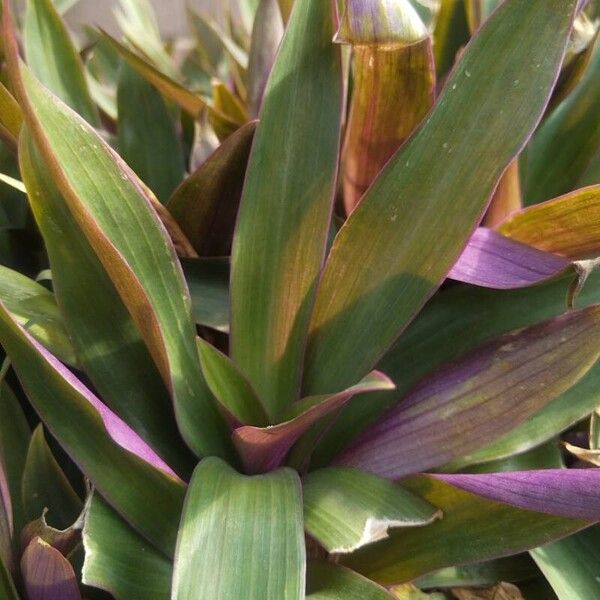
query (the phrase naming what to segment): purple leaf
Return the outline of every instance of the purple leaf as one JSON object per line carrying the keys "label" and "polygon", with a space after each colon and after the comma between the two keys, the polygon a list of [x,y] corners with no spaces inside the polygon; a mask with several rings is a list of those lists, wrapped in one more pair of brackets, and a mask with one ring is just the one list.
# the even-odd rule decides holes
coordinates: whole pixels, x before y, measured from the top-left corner
{"label": "purple leaf", "polygon": [[68,560],[57,550],[39,538],[35,538],[27,547],[21,559],[21,569],[28,600],[82,600],[74,570]]}
{"label": "purple leaf", "polygon": [[364,433],[337,460],[338,464],[366,470],[381,476],[396,479],[433,468],[485,446],[523,422],[580,380],[596,362],[600,354],[600,304],[582,310],[571,312],[527,328],[498,337],[422,381],[395,407]]}
{"label": "purple leaf", "polygon": [[479,474],[437,474],[432,476],[454,486],[482,497],[525,509],[548,514],[579,519],[600,520],[600,469],[552,469],[533,471],[522,471]]}
{"label": "purple leaf", "polygon": [[466,283],[496,289],[514,289],[538,284],[557,276],[569,269],[572,263],[566,258],[542,251],[505,237],[490,229],[480,227],[474,232],[461,256],[447,277]]}
{"label": "purple leaf", "polygon": [[250,426],[241,427],[235,430],[233,434],[234,443],[240,453],[245,467],[248,473],[256,473],[265,472],[276,468],[281,465],[288,452],[294,444],[311,426],[324,417],[339,409],[355,395],[361,393],[393,389],[394,385],[386,376],[381,373],[374,371],[357,384],[339,393],[331,395],[310,397],[300,401],[292,407],[289,420],[277,425],[262,428]]}

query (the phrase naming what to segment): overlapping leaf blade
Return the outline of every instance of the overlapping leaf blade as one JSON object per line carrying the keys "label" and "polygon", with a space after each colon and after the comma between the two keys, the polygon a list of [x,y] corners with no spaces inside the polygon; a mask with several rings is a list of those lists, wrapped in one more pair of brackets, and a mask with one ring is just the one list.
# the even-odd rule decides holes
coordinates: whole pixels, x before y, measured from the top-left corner
{"label": "overlapping leaf blade", "polygon": [[448,461],[483,447],[521,423],[578,382],[594,365],[600,355],[600,305],[595,305],[587,309],[569,313],[534,326],[502,336],[424,380],[403,401],[363,434],[338,460],[340,464],[365,469],[385,477],[396,478],[436,467]]}
{"label": "overlapping leaf blade", "polygon": [[189,295],[174,249],[137,177],[97,134],[92,128],[49,92],[19,63],[8,13],[5,13],[5,38],[11,42],[8,54],[11,74],[35,141],[72,214],[109,275],[142,335],[163,378],[172,393],[179,425],[185,439],[195,452],[231,456],[231,451],[226,441],[225,426],[203,380],[196,350]]}
{"label": "overlapping leaf blade", "polygon": [[[65,329],[69,332],[79,363],[107,403],[178,470],[186,470],[187,454],[180,443],[169,394],[152,359],[125,306],[99,259],[66,205],[26,130],[21,140],[20,149],[21,170],[29,192],[30,205],[44,239],[53,274],[53,284],[64,320]],[[34,336],[39,326],[34,323],[31,332]]]}
{"label": "overlapping leaf blade", "polygon": [[[78,465],[110,503],[162,551],[167,554],[173,551],[178,520],[185,489],[181,481],[169,473],[169,468],[138,436],[113,414],[63,366],[21,328],[0,304],[0,340],[10,357],[30,401],[48,428]],[[148,489],[152,494],[153,502],[147,502]]]}
{"label": "overlapping leaf blade", "polygon": [[420,475],[404,482],[406,487],[443,511],[444,518],[426,527],[406,529],[392,534],[390,538],[358,551],[344,559],[344,563],[374,580],[386,585],[408,581],[442,567],[477,562],[488,559],[510,555],[532,548],[577,531],[589,525],[589,521],[552,516],[516,508],[479,497],[432,478]]}
{"label": "overlapping leaf blade", "polygon": [[[541,117],[560,66],[576,5],[575,1],[530,2],[509,0],[490,19],[466,50],[429,117],[410,141],[395,155],[338,234],[323,273],[312,318],[305,370],[306,393],[318,393],[339,389],[369,371],[437,287],[459,255],[507,165],[521,149]],[[444,177],[431,177],[443,158]],[[477,156],[478,168],[470,170],[463,167]],[[490,77],[491,64],[497,76]]]}

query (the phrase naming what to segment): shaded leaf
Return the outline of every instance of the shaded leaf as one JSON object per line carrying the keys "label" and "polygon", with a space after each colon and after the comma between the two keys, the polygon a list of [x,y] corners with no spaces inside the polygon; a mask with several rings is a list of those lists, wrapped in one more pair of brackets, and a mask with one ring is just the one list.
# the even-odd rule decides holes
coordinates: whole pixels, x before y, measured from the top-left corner
{"label": "shaded leaf", "polygon": [[389,600],[393,597],[383,588],[362,576],[344,567],[327,562],[313,560],[308,563],[307,574],[307,587],[306,600]]}
{"label": "shaded leaf", "polygon": [[278,419],[289,405],[298,398],[303,354],[311,305],[324,254],[335,188],[341,119],[341,65],[339,48],[331,44],[333,32],[330,3],[319,0],[309,0],[296,5],[268,84],[250,158],[232,251],[231,302],[231,354],[263,400],[272,419]]}
{"label": "shaded leaf", "polygon": [[363,472],[351,469],[330,468],[313,471],[303,479],[304,518],[306,531],[321,543],[329,553],[349,553],[371,543],[387,538],[389,529],[399,527],[423,526],[442,516],[438,510],[398,485]]}
{"label": "shaded leaf", "polygon": [[220,403],[235,419],[239,423],[262,427],[267,425],[268,419],[264,408],[260,399],[248,381],[229,358],[203,339],[197,337],[198,350],[205,379],[212,392]]}
{"label": "shaded leaf", "polygon": [[600,527],[596,525],[557,542],[532,550],[531,555],[552,586],[560,600],[585,600],[596,597],[600,591],[600,584],[597,574],[597,566],[600,559]]}
{"label": "shaded leaf", "polygon": [[124,63],[120,75],[117,98],[118,104],[118,146],[121,157],[126,161],[162,202],[166,202],[173,191],[182,180],[184,175],[184,163],[183,152],[175,129],[175,125],[160,92],[138,74],[132,67]]}
{"label": "shaded leaf", "polygon": [[600,333],[600,307],[596,304],[590,308],[568,313],[534,326],[499,337],[425,379],[375,425],[367,430],[336,460],[339,464],[364,469],[387,478],[397,478],[432,468],[485,446],[524,421],[579,381],[594,365],[600,355],[600,350],[596,335]]}
{"label": "shaded leaf", "polygon": [[27,547],[21,559],[21,570],[24,582],[24,586],[29,600],[81,600],[81,596],[73,568],[67,559],[61,555],[58,551],[39,538],[35,538]]}
{"label": "shaded leaf", "polygon": [[43,426],[39,425],[34,431],[31,440],[23,473],[22,486],[23,501],[25,516],[29,522],[39,518],[47,508],[50,520],[53,526],[59,529],[66,529],[76,520],[82,509],[82,502],[72,487],[48,446],[44,437]]}
{"label": "shaded leaf", "polygon": [[9,386],[4,381],[0,386],[0,471],[4,470],[4,474],[10,497],[10,503],[12,515],[13,531],[19,532],[25,524],[26,520],[24,515],[21,490],[21,480],[27,454],[31,434],[28,423],[18,400]]}
{"label": "shaded leaf", "polygon": [[225,140],[207,160],[176,189],[167,204],[169,210],[193,245],[200,256],[224,256],[230,254],[234,228],[249,154],[257,122],[252,122],[243,126]]}
{"label": "shaded leaf", "polygon": [[479,589],[459,588],[453,590],[453,595],[459,600],[525,600],[519,589],[515,586],[509,583],[501,583],[491,588],[483,590]]}
{"label": "shaded leaf", "polygon": [[600,145],[600,121],[597,117],[597,107],[600,101],[600,44],[596,44],[596,48],[586,75],[577,88],[547,119],[536,133],[528,148],[524,168],[525,203],[529,205],[553,198],[573,190],[596,154]]}
{"label": "shaded leaf", "polygon": [[469,25],[467,21],[466,4],[465,0],[441,0],[439,12],[435,23],[434,34],[434,43],[435,61],[438,77],[442,78],[450,71],[459,52],[468,42],[470,38]]}
{"label": "shaded leaf", "polygon": [[196,323],[227,333],[229,329],[229,259],[214,258],[216,259],[182,259],[182,264],[188,287],[189,287],[192,301],[192,310]]}
{"label": "shaded leaf", "polygon": [[190,91],[173,79],[156,68],[105,32],[102,32],[103,37],[112,48],[133,68],[143,77],[158,89],[164,96],[172,101],[193,118],[199,118],[204,111],[208,110],[215,118],[234,129],[236,124],[231,122],[226,117],[209,105],[207,100],[201,96]]}
{"label": "shaded leaf", "polygon": [[191,599],[195,600],[238,597],[304,599],[305,573],[305,551],[302,527],[302,504],[299,478],[292,470],[284,469],[269,474],[250,477],[240,475],[218,458],[206,458],[197,467],[191,480],[184,508],[175,561],[172,595],[173,600]]}
{"label": "shaded leaf", "polygon": [[443,511],[444,518],[426,527],[405,529],[392,533],[389,539],[372,545],[345,557],[343,562],[381,584],[388,585],[409,581],[441,567],[478,562],[485,560],[514,554],[567,535],[589,525],[589,521],[569,519],[518,509],[502,503],[491,501],[458,489],[439,480],[424,476],[418,476],[402,482],[408,489]]}
{"label": "shaded leaf", "polygon": [[170,562],[139,535],[98,495],[94,495],[87,513],[83,533],[83,539],[85,550],[85,560],[82,572],[82,579],[84,584],[103,589],[109,592],[118,600],[168,600],[170,596],[172,566]]}
{"label": "shaded leaf", "polygon": [[248,472],[253,473],[266,471],[279,467],[289,451],[296,441],[316,423],[338,410],[355,395],[372,391],[390,389],[392,384],[386,376],[378,372],[373,372],[356,385],[336,394],[311,397],[306,398],[292,405],[284,422],[264,428],[247,426],[237,428],[233,433],[233,441],[239,452],[243,463]]}
{"label": "shaded leaf", "polygon": [[27,0],[27,8],[25,16],[23,34],[26,59],[29,67],[41,82],[78,113],[91,125],[99,125],[99,115],[89,93],[81,61],[66,27],[51,0]]}
{"label": "shaded leaf", "polygon": [[21,110],[18,104],[6,87],[0,81],[0,135],[5,142],[10,144],[16,149],[18,137],[22,123],[22,115]]}
{"label": "shaded leaf", "polygon": [[[519,152],[540,119],[562,58],[577,2],[558,0],[541,3],[507,0],[473,39],[425,123],[391,160],[337,235],[323,272],[312,317],[305,367],[305,393],[313,394],[341,388],[369,371],[438,287],[458,257],[483,212],[503,171]],[[445,177],[432,177],[441,160],[453,184]],[[463,169],[476,156],[478,169]],[[499,77],[488,77],[491,66]]]}
{"label": "shaded leaf", "polygon": [[494,228],[513,213],[521,209],[522,205],[522,195],[519,164],[519,160],[515,159],[509,166],[501,178],[495,191],[485,216],[483,223],[486,227]]}

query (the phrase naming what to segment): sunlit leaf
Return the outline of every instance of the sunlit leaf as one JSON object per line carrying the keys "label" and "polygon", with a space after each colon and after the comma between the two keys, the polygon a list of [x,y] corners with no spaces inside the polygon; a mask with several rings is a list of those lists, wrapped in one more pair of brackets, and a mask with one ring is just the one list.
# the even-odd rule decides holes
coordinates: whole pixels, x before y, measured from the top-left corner
{"label": "sunlit leaf", "polygon": [[302,504],[299,478],[294,472],[286,469],[251,477],[240,475],[219,459],[209,458],[203,460],[196,469],[188,490],[178,538],[171,597],[175,600],[195,600],[238,597],[304,599],[305,573],[305,551],[302,524]]}
{"label": "sunlit leaf", "polygon": [[[342,388],[369,371],[436,290],[456,259],[483,213],[500,176],[519,151],[539,121],[560,65],[577,2],[556,0],[544,3],[509,0],[502,5],[465,51],[432,112],[411,140],[393,157],[337,235],[322,275],[311,323],[304,378],[305,390],[311,394]],[[442,160],[447,177],[432,177]],[[471,160],[477,160],[478,169],[464,169]],[[491,67],[498,77],[488,77]]]}
{"label": "sunlit leaf", "polygon": [[81,61],[64,23],[51,0],[28,0],[23,34],[26,59],[29,67],[40,80],[45,85],[93,126],[99,124],[98,112],[90,97]]}
{"label": "sunlit leaf", "polygon": [[303,481],[304,514],[306,530],[331,553],[349,553],[371,543],[387,538],[389,528],[424,526],[443,516],[438,510],[396,484],[363,472],[351,469],[329,468],[310,472]]}
{"label": "sunlit leaf", "polygon": [[339,47],[332,45],[333,27],[330,3],[319,0],[308,0],[297,5],[293,13],[265,93],[260,123],[257,128],[249,163],[232,252],[232,306],[231,341],[232,355],[266,404],[270,417],[277,419],[298,396],[302,358],[313,296],[324,253],[335,187],[341,118],[341,71]]}

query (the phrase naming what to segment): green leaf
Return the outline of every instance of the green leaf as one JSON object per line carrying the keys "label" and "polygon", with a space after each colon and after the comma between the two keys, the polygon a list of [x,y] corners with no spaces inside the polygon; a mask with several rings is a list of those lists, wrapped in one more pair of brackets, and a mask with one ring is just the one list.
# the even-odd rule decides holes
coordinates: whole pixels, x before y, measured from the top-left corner
{"label": "green leaf", "polygon": [[3,599],[8,600],[20,600],[20,599],[11,576],[6,566],[0,557],[0,593]]}
{"label": "green leaf", "polygon": [[393,533],[388,539],[358,551],[344,559],[344,563],[385,586],[412,580],[427,573],[443,567],[471,563],[514,554],[564,536],[583,528],[590,523],[585,521],[552,516],[520,509],[479,497],[426,476],[417,476],[404,481],[405,487],[443,511],[443,518],[426,527],[406,529]]}
{"label": "green leaf", "polygon": [[158,552],[126,523],[101,497],[95,494],[87,511],[83,533],[83,540],[85,551],[85,560],[82,572],[82,583],[108,591],[118,600],[168,600],[170,596],[172,569],[172,563]]}
{"label": "green leaf", "polygon": [[531,551],[531,555],[551,585],[560,600],[586,600],[597,597],[600,593],[600,582],[598,578],[598,566],[600,562],[600,526],[595,526],[559,541]]}
{"label": "green leaf", "polygon": [[444,77],[450,70],[454,64],[457,54],[468,42],[470,38],[469,26],[467,21],[466,0],[441,0],[439,12],[435,23],[434,34],[434,54],[437,74],[439,78]]}
{"label": "green leaf", "polygon": [[387,538],[389,528],[423,526],[442,516],[438,510],[398,485],[367,473],[352,469],[336,468],[328,468],[315,471],[307,475],[303,482],[304,515],[306,531],[313,537],[330,553],[349,553],[371,543]]}
{"label": "green leaf", "polygon": [[[173,552],[178,521],[184,494],[184,485],[180,480],[161,469],[155,468],[116,442],[111,434],[130,435],[123,423],[112,420],[113,434],[106,428],[109,415],[98,411],[98,400],[57,361],[43,350],[10,316],[6,309],[0,305],[0,339],[13,364],[29,400],[50,431],[80,468],[110,503],[163,552],[168,555]],[[139,447],[141,440],[135,438],[132,443]]]}
{"label": "green leaf", "polygon": [[175,125],[160,93],[128,64],[124,62],[120,74],[117,99],[118,103],[118,149],[123,158],[164,204],[184,177],[184,161],[182,148],[176,132]]}
{"label": "green leaf", "polygon": [[89,123],[96,126],[100,123],[97,109],[91,99],[85,78],[83,67],[77,51],[61,18],[51,0],[28,0],[23,33],[26,60],[31,69],[41,82],[78,113]]}
{"label": "green leaf", "polygon": [[600,148],[600,121],[597,117],[597,107],[600,102],[600,43],[596,43],[596,47],[586,75],[575,90],[547,119],[537,132],[527,150],[524,170],[525,204],[533,204],[556,197],[574,189]]}
{"label": "green leaf", "polygon": [[26,461],[27,452],[31,434],[28,423],[21,407],[11,388],[4,381],[0,386],[0,461],[4,467],[10,494],[13,515],[14,531],[20,531],[26,522],[23,507],[21,489],[21,480]]}
{"label": "green leaf", "polygon": [[167,203],[167,207],[200,256],[225,256],[230,254],[234,228],[241,195],[250,150],[257,122],[250,122],[240,128],[225,140],[209,158],[177,188]]}
{"label": "green leaf", "polygon": [[56,6],[57,10],[60,14],[64,14],[68,11],[80,1],[78,0],[53,0],[55,6]]}
{"label": "green leaf", "polygon": [[241,424],[253,425],[261,427],[268,425],[268,418],[260,399],[248,381],[233,362],[224,354],[202,339],[197,337],[198,350],[205,379],[213,394],[225,409]]}
{"label": "green leaf", "polygon": [[165,74],[106,33],[102,32],[103,37],[110,46],[133,68],[143,77],[153,85],[164,95],[192,117],[198,119],[206,109],[211,116],[225,126],[230,127],[232,131],[236,129],[236,124],[231,122],[227,117],[209,105],[207,100],[201,96],[190,91],[184,87],[174,79]]}
{"label": "green leaf", "polygon": [[215,259],[182,259],[182,264],[186,280],[190,291],[192,302],[192,310],[196,323],[225,333],[229,331],[229,259],[213,258]]}
{"label": "green leaf", "polygon": [[172,594],[173,600],[213,600],[217,598],[273,598],[289,600],[304,598],[305,572],[305,553],[300,482],[296,473],[288,469],[277,470],[269,474],[250,477],[240,475],[218,458],[206,458],[196,468],[188,489],[177,543]]}
{"label": "green leaf", "polygon": [[22,123],[22,115],[20,107],[14,98],[4,85],[0,81],[0,137],[7,143],[16,148],[18,137]]}
{"label": "green leaf", "polygon": [[[543,2],[506,1],[468,46],[430,115],[409,142],[391,160],[337,235],[322,276],[311,322],[305,369],[305,389],[311,394],[340,389],[369,371],[438,287],[458,257],[487,204],[502,173],[531,134],[543,112],[561,62],[577,1],[552,0]],[[431,177],[443,162],[446,177]],[[463,168],[476,159],[478,169]],[[491,70],[499,76],[488,77]]]}
{"label": "green leaf", "polygon": [[26,326],[28,330],[36,339],[67,364],[75,364],[76,358],[53,294],[45,287],[33,280],[13,270],[0,266],[0,300],[11,312],[22,325]]}
{"label": "green leaf", "polygon": [[[152,206],[151,201],[136,176],[94,130],[41,85],[26,68],[20,66],[13,38],[8,56],[12,78],[34,138],[54,180],[64,197],[66,204],[105,268],[142,335],[164,381],[172,394],[178,423],[183,436],[190,447],[199,454],[213,454],[232,457],[232,450],[227,438],[225,424],[203,380],[195,343],[195,332],[189,295],[174,249]],[[6,18],[7,38],[11,36],[10,24]]]}
{"label": "green leaf", "polygon": [[74,523],[82,510],[82,501],[73,489],[46,442],[42,424],[34,430],[31,440],[23,473],[22,485],[23,503],[26,520],[32,521],[41,517],[46,508],[48,511],[47,520],[54,527],[58,529],[66,529]]}
{"label": "green leaf", "polygon": [[298,4],[293,12],[268,84],[250,158],[232,253],[232,331],[231,338],[232,356],[266,404],[270,418],[277,419],[298,396],[303,352],[312,301],[324,254],[335,187],[341,116],[341,72],[339,48],[331,44],[333,29],[330,3],[319,0],[307,0]]}
{"label": "green leaf", "polygon": [[313,560],[308,563],[306,600],[390,600],[394,598],[383,588],[362,576],[344,567],[327,562]]}
{"label": "green leaf", "polygon": [[531,579],[538,573],[534,562],[525,553],[481,563],[449,567],[433,572],[418,579],[414,582],[418,587],[426,589],[438,588],[491,586],[501,581],[512,582],[518,582]]}
{"label": "green leaf", "polygon": [[[53,182],[26,129],[21,139],[20,155],[21,169],[28,188],[30,205],[44,240],[53,273],[53,284],[64,320],[80,364],[106,403],[141,435],[178,471],[186,472],[189,455],[181,442],[173,414],[173,406],[159,373],[128,311],[100,261]],[[35,328],[30,332],[35,335]]]}
{"label": "green leaf", "polygon": [[147,0],[119,0],[119,6],[115,12],[116,19],[126,38],[152,61],[163,73],[172,78],[177,78],[177,71],[173,65],[173,61],[167,52],[161,39],[159,27],[152,3]]}

